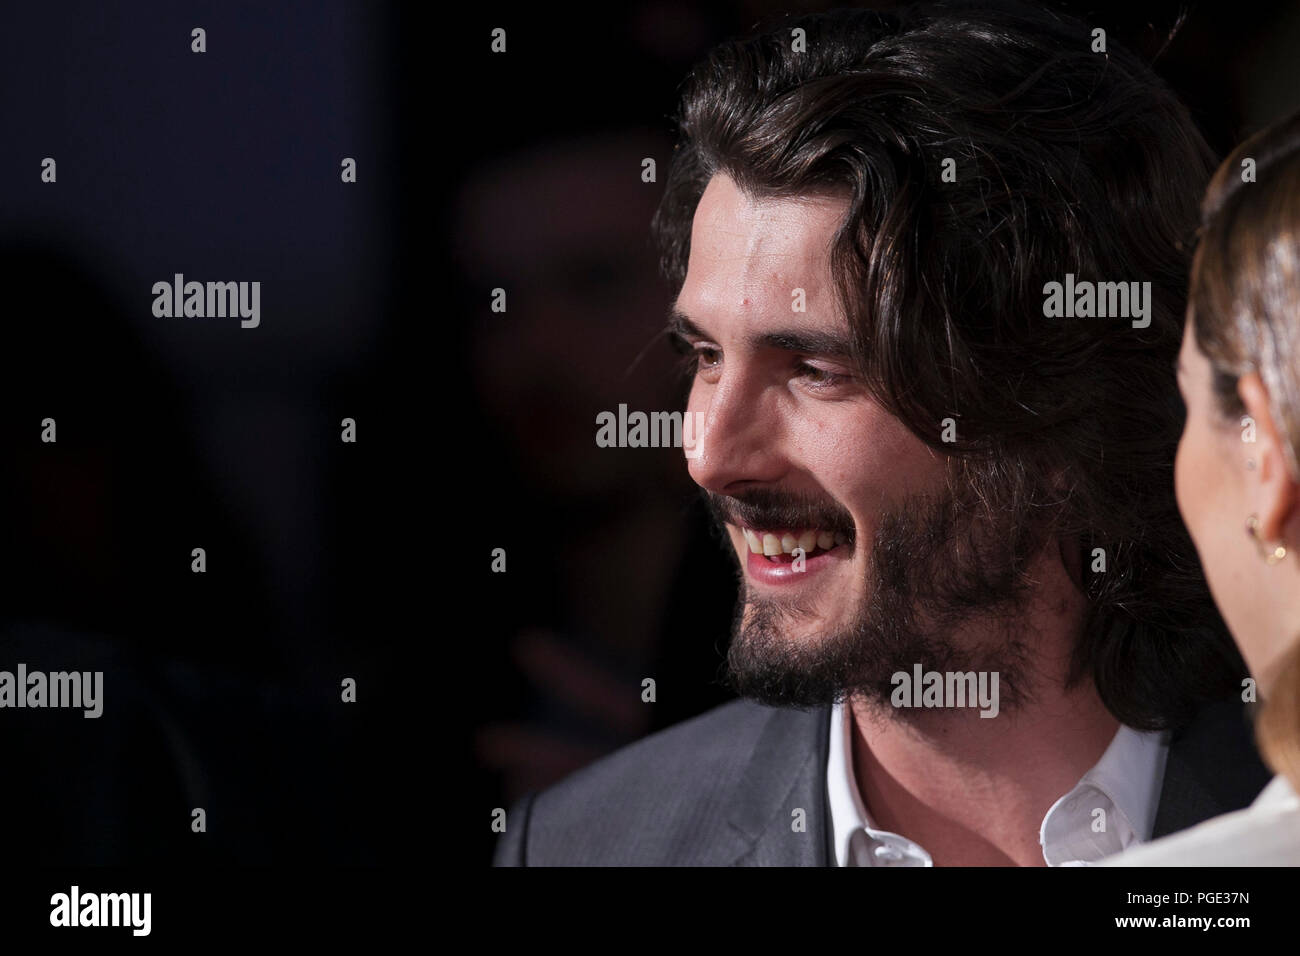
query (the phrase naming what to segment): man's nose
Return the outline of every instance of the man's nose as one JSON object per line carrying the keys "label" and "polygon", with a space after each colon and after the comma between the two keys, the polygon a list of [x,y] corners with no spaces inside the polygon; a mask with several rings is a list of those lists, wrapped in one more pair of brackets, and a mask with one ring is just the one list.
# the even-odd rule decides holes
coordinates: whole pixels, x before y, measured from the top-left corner
{"label": "man's nose", "polygon": [[779,446],[782,430],[764,397],[760,384],[742,374],[725,374],[720,381],[705,392],[693,392],[687,415],[696,415],[698,447],[687,463],[691,478],[705,489],[719,495],[730,494],[747,485],[775,482],[782,474]]}

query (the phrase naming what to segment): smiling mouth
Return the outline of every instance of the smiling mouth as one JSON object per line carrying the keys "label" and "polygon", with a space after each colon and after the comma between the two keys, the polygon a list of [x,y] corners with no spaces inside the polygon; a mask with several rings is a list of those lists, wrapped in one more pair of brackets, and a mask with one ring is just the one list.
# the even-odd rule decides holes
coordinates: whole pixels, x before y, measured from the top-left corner
{"label": "smiling mouth", "polygon": [[801,550],[805,558],[810,558],[830,551],[849,542],[849,537],[843,533],[814,529],[784,529],[767,531],[741,527],[740,530],[751,554],[765,556],[772,564],[787,563],[793,560],[795,550]]}

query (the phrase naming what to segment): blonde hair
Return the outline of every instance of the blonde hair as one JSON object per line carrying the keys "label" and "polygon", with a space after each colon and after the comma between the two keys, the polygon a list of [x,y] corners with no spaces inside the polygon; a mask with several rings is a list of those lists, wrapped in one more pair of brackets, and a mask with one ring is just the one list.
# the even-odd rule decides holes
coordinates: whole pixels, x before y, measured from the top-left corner
{"label": "blonde hair", "polygon": [[[1200,239],[1192,265],[1188,311],[1197,346],[1210,362],[1213,392],[1221,417],[1234,422],[1246,412],[1236,388],[1241,375],[1257,373],[1268,391],[1270,411],[1282,441],[1284,457],[1291,474],[1300,480],[1300,321],[1300,111],[1248,139],[1223,162],[1212,179],[1203,203]],[[1296,791],[1300,793],[1300,635],[1281,657],[1268,697],[1262,701],[1255,720],[1256,742],[1271,770],[1286,777]],[[1248,181],[1245,174],[1253,166],[1254,176]]]}
{"label": "blonde hair", "polygon": [[1267,765],[1276,773],[1286,777],[1295,791],[1300,794],[1300,640],[1296,640],[1282,656],[1269,693],[1258,709],[1255,722],[1256,742]]}

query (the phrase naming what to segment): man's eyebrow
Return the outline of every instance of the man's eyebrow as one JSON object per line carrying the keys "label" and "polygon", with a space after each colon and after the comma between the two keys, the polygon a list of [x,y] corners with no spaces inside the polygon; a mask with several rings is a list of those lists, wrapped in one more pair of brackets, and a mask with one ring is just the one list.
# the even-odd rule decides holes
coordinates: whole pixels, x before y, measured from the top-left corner
{"label": "man's eyebrow", "polygon": [[837,333],[800,329],[770,331],[756,335],[751,341],[751,345],[835,358],[847,358],[851,356],[851,344],[847,337]]}
{"label": "man's eyebrow", "polygon": [[[747,343],[750,348],[764,348],[836,358],[849,358],[852,354],[851,341],[841,333],[804,329],[778,329],[753,333]],[[709,335],[684,313],[674,306],[669,313],[667,332],[676,336],[708,339]]]}
{"label": "man's eyebrow", "polygon": [[705,339],[709,337],[687,316],[674,305],[669,311],[666,332],[670,335],[684,338],[689,337]]}

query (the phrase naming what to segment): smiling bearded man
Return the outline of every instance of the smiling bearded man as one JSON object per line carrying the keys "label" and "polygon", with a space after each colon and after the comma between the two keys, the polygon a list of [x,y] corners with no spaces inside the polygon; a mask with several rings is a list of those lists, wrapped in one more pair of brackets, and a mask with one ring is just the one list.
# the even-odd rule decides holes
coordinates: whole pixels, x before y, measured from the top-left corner
{"label": "smiling bearded man", "polygon": [[[1249,802],[1269,777],[1253,752],[1237,691],[1244,669],[1211,603],[1173,497],[1170,470],[1182,418],[1172,368],[1181,335],[1187,239],[1213,158],[1182,105],[1142,62],[1116,46],[1095,54],[1090,27],[1026,5],[998,13],[943,7],[891,15],[849,10],[803,17],[716,49],[691,74],[680,113],[681,138],[655,224],[676,296],[669,328],[693,375],[687,411],[703,422],[701,449],[687,462],[738,565],[742,590],[726,672],[741,699],[620,750],[511,808],[495,861],[501,865],[1053,865],[1087,863]],[[1149,322],[1046,315],[1044,290],[1069,274],[1090,282],[1150,282]],[[913,673],[996,689],[998,705],[895,689]]]}
{"label": "smiling bearded man", "polygon": [[[895,704],[896,674],[911,672],[997,674],[1001,708],[1011,710],[1036,691],[1029,649],[1031,640],[1042,655],[1058,636],[1074,642],[1076,633],[1051,633],[1068,608],[1081,620],[1084,600],[1043,547],[1046,528],[1007,508],[982,508],[975,487],[955,469],[961,459],[941,455],[909,431],[872,396],[853,369],[851,335],[837,303],[830,264],[830,240],[848,212],[848,201],[750,197],[723,172],[713,174],[694,214],[689,265],[669,323],[675,343],[694,365],[689,413],[703,415],[705,440],[689,467],[739,563],[741,594],[726,674],[737,693],[773,706],[811,707],[850,695],[865,709],[887,710]],[[1094,696],[1098,733],[1113,737],[1116,725]],[[806,310],[790,313],[791,288],[798,288]],[[922,714],[899,710],[896,719],[925,723]]]}

